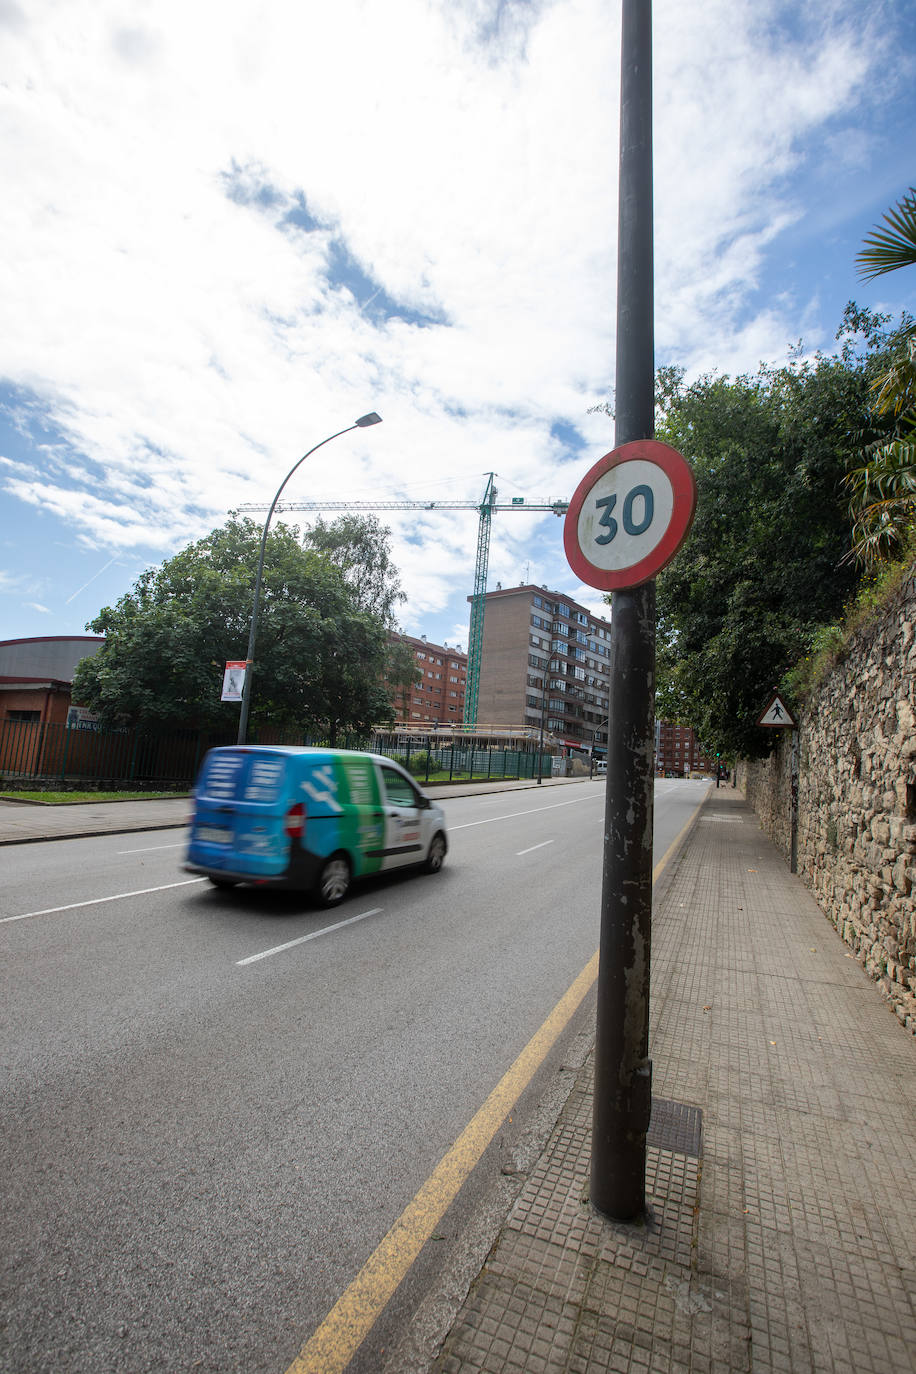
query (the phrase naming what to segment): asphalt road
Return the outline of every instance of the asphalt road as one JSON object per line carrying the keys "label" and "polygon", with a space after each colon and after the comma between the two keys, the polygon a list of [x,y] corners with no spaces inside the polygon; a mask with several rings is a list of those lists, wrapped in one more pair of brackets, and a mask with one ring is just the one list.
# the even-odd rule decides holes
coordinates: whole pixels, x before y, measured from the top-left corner
{"label": "asphalt road", "polygon": [[[447,800],[451,850],[441,874],[397,877],[357,886],[345,905],[328,914],[280,893],[215,890],[181,872],[182,836],[178,830],[6,848],[0,926],[6,973],[2,1012],[4,1221],[0,1369],[33,1374],[43,1371],[209,1371],[281,1374],[590,958],[597,945],[604,783]],[[593,1028],[593,1003],[587,1000],[514,1112],[355,1360],[353,1368],[378,1370],[424,1296],[443,1282],[480,1210],[490,1218],[499,1180],[545,1123],[545,1109],[570,1042]],[[660,858],[707,792],[706,784],[667,782],[657,784],[655,855]]]}

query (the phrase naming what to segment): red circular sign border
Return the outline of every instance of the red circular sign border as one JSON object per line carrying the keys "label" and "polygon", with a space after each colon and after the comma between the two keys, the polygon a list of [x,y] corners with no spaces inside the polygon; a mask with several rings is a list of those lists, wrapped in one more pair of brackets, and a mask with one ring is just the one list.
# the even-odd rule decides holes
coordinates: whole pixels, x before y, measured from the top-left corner
{"label": "red circular sign border", "polygon": [[[650,580],[672,560],[690,529],[696,509],[696,486],[691,469],[682,455],[669,445],[654,439],[633,440],[613,450],[597,461],[580,482],[570,502],[564,525],[564,549],[572,571],[587,585],[604,592],[639,586]],[[670,480],[675,495],[672,516],[665,534],[650,554],[628,568],[616,570],[602,569],[588,561],[578,542],[578,519],[587,496],[600,478],[612,468],[637,459],[646,460],[661,468]]]}

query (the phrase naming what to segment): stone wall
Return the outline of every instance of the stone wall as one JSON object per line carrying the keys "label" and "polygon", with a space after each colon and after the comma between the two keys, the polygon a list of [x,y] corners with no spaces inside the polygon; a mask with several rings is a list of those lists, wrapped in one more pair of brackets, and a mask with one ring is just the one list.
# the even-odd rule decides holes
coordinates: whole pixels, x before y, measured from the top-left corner
{"label": "stone wall", "polygon": [[[902,1024],[916,1034],[916,632],[916,569],[882,612],[854,635],[840,662],[815,690],[799,715],[798,871],[860,963],[874,977]],[[791,732],[785,731],[772,758],[738,765],[738,782],[766,830],[789,859],[791,840]]]}

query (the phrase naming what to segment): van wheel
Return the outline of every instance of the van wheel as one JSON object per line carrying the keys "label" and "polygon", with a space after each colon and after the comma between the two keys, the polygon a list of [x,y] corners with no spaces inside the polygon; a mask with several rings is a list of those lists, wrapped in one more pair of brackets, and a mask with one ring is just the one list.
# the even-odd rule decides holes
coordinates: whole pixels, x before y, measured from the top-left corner
{"label": "van wheel", "polygon": [[447,850],[446,838],[442,832],[436,832],[432,839],[426,859],[423,866],[425,872],[432,873],[438,872],[442,867]]}
{"label": "van wheel", "polygon": [[237,880],[212,875],[208,875],[208,880],[213,886],[219,890],[228,890],[238,886]]}
{"label": "van wheel", "polygon": [[346,855],[336,854],[327,859],[320,870],[316,883],[316,894],[320,905],[326,908],[338,905],[348,893],[351,881],[351,867]]}

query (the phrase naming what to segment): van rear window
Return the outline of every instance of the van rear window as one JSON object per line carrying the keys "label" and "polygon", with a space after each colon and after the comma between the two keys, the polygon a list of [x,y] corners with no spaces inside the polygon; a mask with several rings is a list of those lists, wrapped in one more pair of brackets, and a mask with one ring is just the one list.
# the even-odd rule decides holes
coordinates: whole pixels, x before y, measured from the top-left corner
{"label": "van rear window", "polygon": [[199,786],[202,795],[225,800],[235,800],[240,775],[246,758],[242,753],[219,753],[213,752],[205,760]]}
{"label": "van rear window", "polygon": [[199,785],[199,794],[216,800],[273,803],[279,795],[285,772],[286,760],[274,757],[262,758],[227,749],[226,752],[214,751],[205,761]]}
{"label": "van rear window", "polygon": [[285,764],[282,759],[253,759],[244,791],[244,800],[248,801],[269,803],[277,799],[284,774]]}

